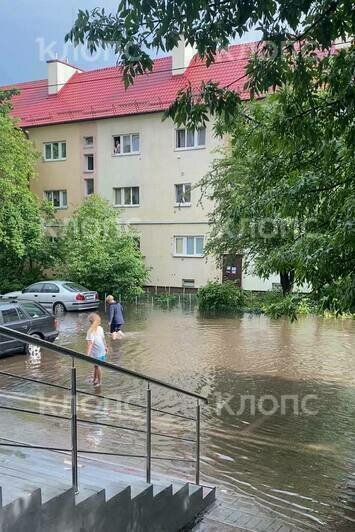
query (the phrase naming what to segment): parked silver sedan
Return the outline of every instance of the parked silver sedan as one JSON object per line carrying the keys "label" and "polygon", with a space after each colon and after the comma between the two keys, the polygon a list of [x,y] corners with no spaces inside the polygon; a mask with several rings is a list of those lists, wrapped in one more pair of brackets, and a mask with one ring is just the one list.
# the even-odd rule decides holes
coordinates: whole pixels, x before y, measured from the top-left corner
{"label": "parked silver sedan", "polygon": [[97,309],[100,303],[97,291],[90,291],[77,283],[68,281],[55,280],[53,281],[44,281],[33,284],[25,288],[21,291],[13,292],[4,295],[3,298],[12,298],[20,301],[24,300],[37,302],[56,313],[59,312],[79,310]]}

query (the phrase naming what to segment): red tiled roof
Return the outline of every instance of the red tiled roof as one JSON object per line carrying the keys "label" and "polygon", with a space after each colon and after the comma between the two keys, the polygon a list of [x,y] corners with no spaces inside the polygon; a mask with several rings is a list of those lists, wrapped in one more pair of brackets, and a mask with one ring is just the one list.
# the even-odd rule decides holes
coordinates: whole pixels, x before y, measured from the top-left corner
{"label": "red tiled roof", "polygon": [[145,113],[165,110],[175,98],[179,90],[191,82],[192,86],[198,88],[202,81],[212,80],[239,92],[243,99],[248,99],[249,95],[243,89],[246,80],[245,69],[250,53],[256,49],[257,43],[249,43],[231,46],[217,55],[216,62],[207,68],[200,59],[195,56],[183,74],[172,75],[172,57],[156,58],[152,72],[137,77],[133,85],[126,90],[123,85],[120,67],[114,67],[85,72],[76,72],[57,94],[48,95],[47,79],[13,85],[20,90],[20,94],[13,98],[13,115],[19,117],[21,127],[28,127],[108,117]]}

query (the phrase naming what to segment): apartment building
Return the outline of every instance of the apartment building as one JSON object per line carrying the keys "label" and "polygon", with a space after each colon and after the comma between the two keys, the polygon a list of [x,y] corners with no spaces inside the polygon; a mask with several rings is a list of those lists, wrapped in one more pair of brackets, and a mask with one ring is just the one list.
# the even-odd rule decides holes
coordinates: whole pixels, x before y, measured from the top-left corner
{"label": "apartment building", "polygon": [[198,288],[210,280],[233,279],[246,289],[267,290],[279,282],[278,277],[263,281],[251,273],[242,272],[242,255],[224,258],[223,268],[219,268],[213,258],[204,256],[204,246],[209,233],[208,214],[212,207],[206,200],[200,203],[200,191],[195,185],[207,173],[223,142],[214,135],[212,123],[196,131],[177,128],[171,120],[162,121],[163,112],[175,98],[178,90],[190,83],[198,88],[202,80],[214,80],[242,92],[242,97],[249,97],[242,90],[245,80],[241,80],[251,50],[255,48],[255,43],[233,46],[218,55],[216,63],[207,69],[190,48],[181,44],[171,56],[155,60],[153,72],[139,77],[132,86],[125,91],[119,70],[115,67],[86,72],[58,60],[48,61],[48,79],[16,85],[20,92],[14,99],[14,114],[42,156],[38,164],[38,177],[31,185],[36,194],[52,202],[60,219],[65,221],[88,194],[97,193],[108,199],[117,209],[118,223],[132,226],[139,236],[141,250],[150,269],[150,285],[155,287]]}

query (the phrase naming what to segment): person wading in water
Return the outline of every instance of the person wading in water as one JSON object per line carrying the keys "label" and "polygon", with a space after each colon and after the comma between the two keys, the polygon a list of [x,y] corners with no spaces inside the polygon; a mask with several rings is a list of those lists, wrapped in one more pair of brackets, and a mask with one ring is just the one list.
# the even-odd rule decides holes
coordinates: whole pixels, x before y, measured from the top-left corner
{"label": "person wading in water", "polygon": [[[121,304],[115,301],[114,297],[111,295],[107,295],[106,301],[108,305],[107,310],[108,316],[108,320],[111,334],[119,333],[124,322],[123,312],[123,308]],[[123,333],[122,334],[123,337]]]}
{"label": "person wading in water", "polygon": [[[93,313],[89,315],[90,326],[87,334],[86,339],[88,343],[87,354],[89,356],[91,356],[98,360],[105,361],[108,350],[106,342],[103,328],[101,326],[101,318],[97,313]],[[101,383],[101,378],[102,374],[100,366],[95,365],[94,367],[93,384],[98,387]]]}

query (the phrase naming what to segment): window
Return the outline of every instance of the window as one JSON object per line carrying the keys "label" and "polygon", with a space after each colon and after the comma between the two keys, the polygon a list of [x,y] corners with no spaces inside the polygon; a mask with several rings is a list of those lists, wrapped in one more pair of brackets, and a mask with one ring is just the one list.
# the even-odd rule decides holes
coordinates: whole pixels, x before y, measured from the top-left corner
{"label": "window", "polygon": [[206,128],[200,128],[196,130],[178,129],[176,131],[176,149],[195,149],[205,147],[206,141]]}
{"label": "window", "polygon": [[190,256],[201,257],[203,256],[204,238],[203,236],[175,236],[175,245],[174,254],[177,256]]}
{"label": "window", "polygon": [[183,184],[176,184],[175,187],[175,198],[176,204],[183,205],[190,205],[191,203],[191,185],[190,183],[187,183]]}
{"label": "window", "polygon": [[140,138],[138,133],[133,134],[129,134],[117,135],[113,137],[113,154],[115,155],[136,154],[140,152]]}
{"label": "window", "polygon": [[54,208],[67,208],[67,191],[65,190],[57,190],[55,191],[45,191],[45,197],[48,201],[52,203]]}
{"label": "window", "polygon": [[36,283],[32,285],[31,285],[23,290],[22,292],[25,293],[39,293],[41,292],[43,287],[43,283]]}
{"label": "window", "polygon": [[31,318],[36,318],[40,317],[47,316],[47,313],[42,308],[38,306],[34,303],[26,302],[21,303],[21,304],[24,309]]}
{"label": "window", "polygon": [[43,293],[58,293],[60,292],[59,288],[56,284],[52,283],[45,283],[42,290]]}
{"label": "window", "polygon": [[90,178],[89,179],[85,179],[85,193],[86,195],[90,195],[94,194],[94,179]]}
{"label": "window", "polygon": [[19,317],[20,320],[24,320],[28,319],[23,310],[19,307],[17,307],[17,310]]}
{"label": "window", "polygon": [[64,285],[65,289],[69,290],[71,292],[87,292],[88,290],[88,289],[79,284],[72,282],[68,283],[67,283]]}
{"label": "window", "polygon": [[17,312],[16,308],[9,308],[11,309],[6,309],[2,310],[2,316],[4,325],[5,324],[13,322],[16,322],[20,320],[19,316]]}
{"label": "window", "polygon": [[94,147],[93,146],[94,144],[94,140],[93,136],[84,136],[84,148]]}
{"label": "window", "polygon": [[126,187],[122,188],[114,188],[114,206],[138,206],[140,201],[139,194],[139,187]]}
{"label": "window", "polygon": [[66,142],[64,141],[59,141],[57,142],[45,143],[44,146],[44,160],[49,161],[62,160],[66,159]]}
{"label": "window", "polygon": [[182,287],[185,288],[194,288],[195,286],[195,280],[191,279],[182,279]]}
{"label": "window", "polygon": [[89,155],[84,155],[84,171],[87,172],[93,172],[94,170],[94,155],[92,154],[87,154]]}

